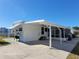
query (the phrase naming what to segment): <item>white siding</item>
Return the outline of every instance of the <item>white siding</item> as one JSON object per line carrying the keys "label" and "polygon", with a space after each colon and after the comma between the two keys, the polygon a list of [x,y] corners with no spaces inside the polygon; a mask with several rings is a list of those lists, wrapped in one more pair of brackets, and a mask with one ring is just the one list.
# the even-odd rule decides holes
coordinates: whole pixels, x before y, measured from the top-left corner
{"label": "white siding", "polygon": [[28,41],[38,40],[40,36],[41,32],[41,26],[38,24],[24,24],[23,27],[23,35],[24,33],[23,37],[24,37],[21,41],[25,42]]}

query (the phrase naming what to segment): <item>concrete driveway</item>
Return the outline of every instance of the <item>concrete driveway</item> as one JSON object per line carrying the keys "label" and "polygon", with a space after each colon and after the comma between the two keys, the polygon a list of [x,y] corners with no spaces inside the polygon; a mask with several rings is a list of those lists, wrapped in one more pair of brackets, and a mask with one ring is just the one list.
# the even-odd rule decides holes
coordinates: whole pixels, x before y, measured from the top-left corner
{"label": "concrete driveway", "polygon": [[37,41],[27,42],[26,44],[18,42],[11,42],[11,44],[6,46],[1,46],[0,49],[0,59],[66,59],[66,57],[67,57],[69,53],[73,48],[79,40],[75,39],[76,40],[73,40],[69,42],[63,42],[63,45],[60,45],[59,41],[53,41],[52,47],[54,48],[50,49],[49,50],[48,41],[49,40],[41,41]]}

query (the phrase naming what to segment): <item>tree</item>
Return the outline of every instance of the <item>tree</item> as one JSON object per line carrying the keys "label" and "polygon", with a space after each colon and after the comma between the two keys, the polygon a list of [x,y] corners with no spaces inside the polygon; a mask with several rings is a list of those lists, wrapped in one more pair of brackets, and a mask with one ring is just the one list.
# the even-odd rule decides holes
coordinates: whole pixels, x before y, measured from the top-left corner
{"label": "tree", "polygon": [[72,27],[74,28],[72,29],[79,30],[79,27],[78,26],[74,26],[76,27]]}

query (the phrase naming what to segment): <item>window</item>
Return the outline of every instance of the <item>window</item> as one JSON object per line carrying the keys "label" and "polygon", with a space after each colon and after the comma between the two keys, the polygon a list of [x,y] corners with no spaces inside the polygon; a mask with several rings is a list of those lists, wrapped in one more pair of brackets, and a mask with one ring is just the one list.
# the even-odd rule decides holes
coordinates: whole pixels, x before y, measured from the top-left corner
{"label": "window", "polygon": [[22,28],[19,28],[19,31],[22,31]]}
{"label": "window", "polygon": [[57,29],[55,29],[55,37],[59,37],[59,30]]}
{"label": "window", "polygon": [[47,32],[48,28],[45,28],[45,32]]}
{"label": "window", "polygon": [[17,29],[16,31],[18,31]]}
{"label": "window", "polygon": [[48,34],[48,38],[49,36],[49,28],[47,28]]}
{"label": "window", "polygon": [[44,34],[44,27],[41,27],[41,34]]}
{"label": "window", "polygon": [[58,33],[59,35],[59,30],[57,29],[55,29],[57,35]]}

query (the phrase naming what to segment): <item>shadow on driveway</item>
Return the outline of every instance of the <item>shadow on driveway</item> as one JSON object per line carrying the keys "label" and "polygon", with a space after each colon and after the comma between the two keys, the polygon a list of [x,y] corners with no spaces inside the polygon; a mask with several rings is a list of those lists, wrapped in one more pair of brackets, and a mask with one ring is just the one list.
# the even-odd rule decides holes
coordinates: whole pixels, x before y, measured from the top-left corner
{"label": "shadow on driveway", "polygon": [[[70,52],[79,55],[79,50],[78,50],[78,52],[75,53],[74,52],[71,52],[73,50],[74,47],[77,48],[75,47],[76,45],[79,41],[78,39],[74,39],[70,41],[66,41],[62,43],[62,45],[60,44],[60,41],[57,40],[52,40],[52,48],[58,49],[58,50],[63,50],[64,51]],[[30,42],[26,42],[26,44],[28,44],[28,45],[46,45],[46,46],[49,46],[49,40],[42,40],[42,41],[38,40],[37,41],[30,41]],[[79,47],[78,48],[79,49]],[[79,45],[78,46],[79,46]],[[76,50],[75,50],[76,51]]]}

